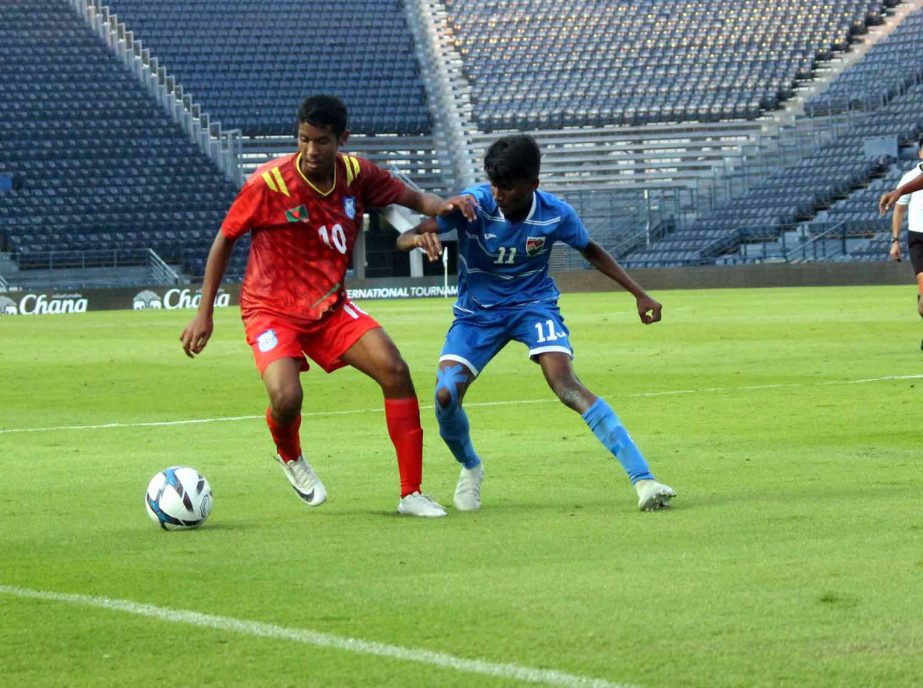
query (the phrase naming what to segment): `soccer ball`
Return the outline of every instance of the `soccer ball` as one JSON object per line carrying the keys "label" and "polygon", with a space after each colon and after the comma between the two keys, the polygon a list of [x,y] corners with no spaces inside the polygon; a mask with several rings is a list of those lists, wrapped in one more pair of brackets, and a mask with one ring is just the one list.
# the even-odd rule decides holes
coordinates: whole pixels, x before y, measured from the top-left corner
{"label": "soccer ball", "polygon": [[193,468],[174,466],[165,469],[154,476],[148,485],[145,500],[146,511],[151,519],[166,530],[180,530],[198,527],[207,519],[212,507],[212,491],[206,478]]}

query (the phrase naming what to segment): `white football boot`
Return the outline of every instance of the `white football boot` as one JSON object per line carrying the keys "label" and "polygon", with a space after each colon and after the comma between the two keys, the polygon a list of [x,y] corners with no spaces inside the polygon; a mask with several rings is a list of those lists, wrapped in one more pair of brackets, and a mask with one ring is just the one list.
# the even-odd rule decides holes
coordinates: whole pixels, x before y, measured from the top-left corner
{"label": "white football boot", "polygon": [[634,486],[637,492],[639,499],[639,509],[643,511],[653,511],[669,507],[670,505],[670,499],[676,496],[675,491],[670,487],[666,485],[650,479],[643,479],[637,481]]}
{"label": "white football boot", "polygon": [[422,517],[442,517],[446,516],[446,512],[444,508],[429,497],[419,492],[414,492],[407,495],[400,500],[397,510],[398,514]]}
{"label": "white football boot", "polygon": [[296,494],[309,506],[320,506],[326,499],[326,491],[322,482],[303,456],[299,456],[296,461],[286,462],[277,454],[276,459]]}
{"label": "white football boot", "polygon": [[461,511],[472,511],[477,510],[481,507],[480,490],[484,473],[483,464],[478,464],[475,468],[469,469],[462,466],[453,499],[456,508]]}

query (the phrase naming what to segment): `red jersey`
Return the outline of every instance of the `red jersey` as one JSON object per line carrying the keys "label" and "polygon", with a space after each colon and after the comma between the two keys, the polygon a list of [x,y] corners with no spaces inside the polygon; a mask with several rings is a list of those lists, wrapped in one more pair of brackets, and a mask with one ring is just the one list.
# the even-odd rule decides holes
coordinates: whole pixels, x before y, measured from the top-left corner
{"label": "red jersey", "polygon": [[345,295],[344,279],[366,207],[384,207],[396,201],[405,189],[404,184],[370,161],[340,152],[335,162],[334,183],[329,191],[318,189],[305,177],[300,168],[300,153],[294,153],[263,164],[250,176],[234,201],[221,227],[222,233],[229,239],[236,239],[248,231],[252,232],[250,253],[240,298],[242,317],[247,318],[257,313],[268,313],[295,323],[306,323],[318,320]]}

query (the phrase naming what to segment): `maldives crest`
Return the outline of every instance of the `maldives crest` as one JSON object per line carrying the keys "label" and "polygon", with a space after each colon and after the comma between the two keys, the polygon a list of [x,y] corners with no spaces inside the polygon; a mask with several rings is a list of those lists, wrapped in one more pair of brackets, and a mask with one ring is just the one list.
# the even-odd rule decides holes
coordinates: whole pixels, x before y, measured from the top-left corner
{"label": "maldives crest", "polygon": [[545,237],[527,237],[526,242],[526,253],[530,256],[534,256],[540,253],[544,247],[545,243]]}
{"label": "maldives crest", "polygon": [[286,220],[290,223],[301,222],[309,222],[309,216],[305,205],[303,203],[302,205],[285,211]]}
{"label": "maldives crest", "polygon": [[344,211],[350,219],[355,219],[356,210],[355,203],[355,197],[351,196],[345,196],[343,202]]}

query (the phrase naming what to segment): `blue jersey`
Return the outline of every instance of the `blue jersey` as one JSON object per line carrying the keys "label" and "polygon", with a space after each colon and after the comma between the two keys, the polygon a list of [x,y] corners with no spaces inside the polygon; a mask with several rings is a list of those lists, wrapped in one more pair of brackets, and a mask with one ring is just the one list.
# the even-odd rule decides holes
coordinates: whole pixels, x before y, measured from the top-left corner
{"label": "blue jersey", "polygon": [[532,208],[523,222],[513,224],[503,216],[492,195],[488,183],[466,189],[461,193],[473,196],[477,202],[477,219],[468,223],[459,212],[449,218],[437,218],[440,233],[456,229],[458,236],[458,298],[455,309],[468,312],[489,308],[514,306],[526,303],[555,302],[560,295],[554,281],[548,274],[548,265],[552,247],[559,240],[580,251],[586,247],[590,239],[587,231],[571,206],[553,195],[539,190],[534,191]]}

